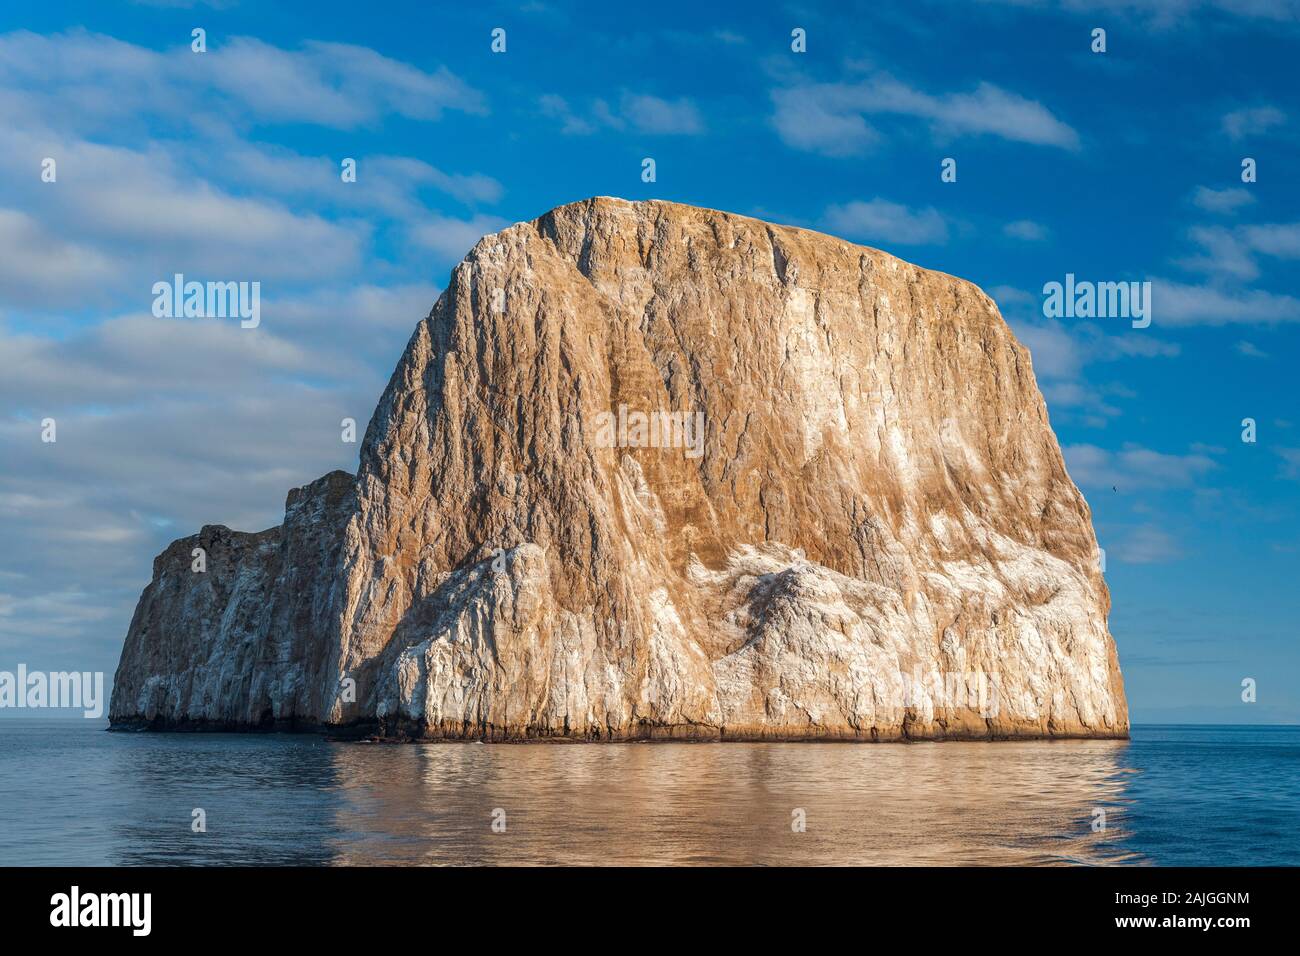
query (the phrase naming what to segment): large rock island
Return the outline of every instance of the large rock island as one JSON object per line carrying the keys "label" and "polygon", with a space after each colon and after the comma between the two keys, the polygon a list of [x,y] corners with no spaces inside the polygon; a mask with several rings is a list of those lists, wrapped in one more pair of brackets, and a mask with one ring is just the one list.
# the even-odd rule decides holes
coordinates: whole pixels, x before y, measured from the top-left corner
{"label": "large rock island", "polygon": [[414,332],[366,431],[356,477],[338,471],[289,493],[283,525],[255,534],[210,525],[159,555],[128,631],[109,709],[114,729],[293,729],[431,739],[968,739],[1128,735],[1128,716],[1089,509],[1067,473],[1024,347],[1015,340],[992,300],[974,285],[826,235],[686,205],[591,198],[483,238],[453,272],[446,290]]}

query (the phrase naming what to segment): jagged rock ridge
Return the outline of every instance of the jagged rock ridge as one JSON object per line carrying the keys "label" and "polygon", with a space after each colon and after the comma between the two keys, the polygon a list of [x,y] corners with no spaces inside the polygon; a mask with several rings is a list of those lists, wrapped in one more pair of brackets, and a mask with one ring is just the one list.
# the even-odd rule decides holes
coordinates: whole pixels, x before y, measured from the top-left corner
{"label": "jagged rock ridge", "polygon": [[[594,198],[484,237],[453,272],[446,290],[414,333],[368,426],[355,479],[338,471],[290,494],[283,526],[254,535],[209,526],[160,555],[127,636],[109,711],[115,727],[303,728],[426,738],[896,739],[1127,735],[1127,711],[1088,507],[1067,474],[1028,359],[987,295],[971,284],[826,235],[679,204]],[[206,548],[207,572],[192,572],[190,553]]]}

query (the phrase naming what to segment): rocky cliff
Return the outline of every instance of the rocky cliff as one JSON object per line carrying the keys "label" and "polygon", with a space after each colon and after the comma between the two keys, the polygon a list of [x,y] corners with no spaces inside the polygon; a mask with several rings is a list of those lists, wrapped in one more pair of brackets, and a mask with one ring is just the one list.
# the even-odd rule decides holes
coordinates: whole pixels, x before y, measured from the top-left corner
{"label": "rocky cliff", "polygon": [[[457,268],[429,316],[418,325],[367,428],[356,478],[338,471],[290,494],[283,526],[253,535],[210,526],[161,554],[128,632],[109,712],[115,727],[302,728],[429,738],[901,739],[1127,735],[1127,710],[1088,507],[1066,472],[1028,358],[987,295],[971,284],[826,235],[679,204],[594,198],[484,237]],[[193,571],[193,549],[204,548],[206,571]]]}

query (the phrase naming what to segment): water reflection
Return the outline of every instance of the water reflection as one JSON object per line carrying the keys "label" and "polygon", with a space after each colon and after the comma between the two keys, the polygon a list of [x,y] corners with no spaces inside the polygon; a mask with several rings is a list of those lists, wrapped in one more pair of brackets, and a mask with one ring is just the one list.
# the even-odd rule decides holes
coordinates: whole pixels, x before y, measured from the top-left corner
{"label": "water reflection", "polygon": [[[0,728],[0,862],[93,865],[172,864],[1020,864],[1146,862],[1133,846],[1163,846],[1162,855],[1206,853],[1221,799],[1244,812],[1241,765],[1220,785],[1206,780],[1220,761],[1187,765],[1184,743],[1092,741],[883,745],[824,744],[372,745],[333,742],[310,736],[109,734],[65,721],[25,724],[6,720]],[[1275,792],[1286,777],[1251,773],[1258,789],[1255,826],[1285,828],[1294,817],[1294,798]],[[1131,804],[1147,775],[1136,775],[1128,764],[1142,745],[1162,784]],[[1188,805],[1206,822],[1192,839],[1174,812]],[[1259,751],[1277,766],[1279,749],[1233,745],[1238,762]],[[791,832],[796,809],[806,816],[806,833]],[[496,807],[505,813],[505,833],[491,829]],[[206,814],[206,833],[192,828],[196,807]],[[1098,809],[1106,811],[1106,830],[1091,829]],[[1145,834],[1129,840],[1132,822]],[[1284,742],[1292,766],[1295,744]]]}
{"label": "water reflection", "polygon": [[[1127,745],[1116,741],[875,745],[795,744],[464,745],[342,746],[332,752],[344,799],[337,813],[336,862],[347,864],[829,864],[922,865],[1141,862],[1118,845],[1123,836],[1126,772],[1119,759]],[[492,814],[497,807],[505,812],[506,832],[492,832]],[[806,833],[791,830],[796,809],[806,816]],[[1098,808],[1106,813],[1104,833],[1092,830]]]}

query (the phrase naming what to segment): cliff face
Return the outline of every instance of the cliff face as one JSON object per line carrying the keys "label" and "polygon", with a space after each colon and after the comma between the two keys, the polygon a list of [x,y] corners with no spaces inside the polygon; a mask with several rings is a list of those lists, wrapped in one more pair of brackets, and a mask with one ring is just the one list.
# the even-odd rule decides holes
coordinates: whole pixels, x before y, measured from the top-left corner
{"label": "cliff face", "polygon": [[[291,493],[284,526],[252,536],[209,526],[160,555],[128,634],[109,712],[116,726],[311,727],[425,737],[622,739],[643,737],[874,739],[1127,734],[1127,712],[1088,507],[1068,477],[1024,348],[1016,342],[991,300],[973,285],[831,237],[686,205],[593,198],[481,239],[412,337],[370,422],[355,479],[338,472]],[[191,550],[208,548],[207,572],[190,571]]]}

